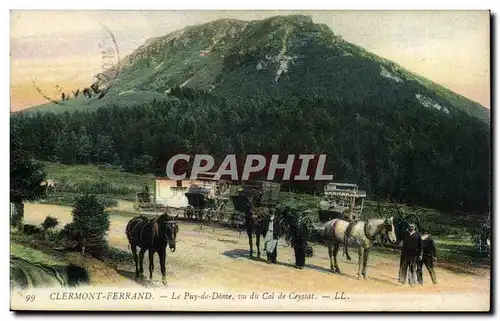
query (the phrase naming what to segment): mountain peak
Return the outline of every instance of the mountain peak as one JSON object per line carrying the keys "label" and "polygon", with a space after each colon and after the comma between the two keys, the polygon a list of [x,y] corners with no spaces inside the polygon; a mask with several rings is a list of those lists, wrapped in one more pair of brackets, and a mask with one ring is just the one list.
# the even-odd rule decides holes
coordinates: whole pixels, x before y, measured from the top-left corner
{"label": "mountain peak", "polygon": [[268,20],[271,21],[282,22],[303,23],[313,23],[313,21],[312,17],[308,15],[295,14],[291,14],[289,15],[279,15],[264,19],[264,21]]}
{"label": "mountain peak", "polygon": [[346,41],[332,31],[328,25],[314,22],[309,15],[277,15],[265,19],[248,21],[233,19],[220,19],[206,23],[187,27],[148,41],[124,59],[120,65],[120,75],[107,98],[118,97],[123,100],[133,96],[148,97],[162,97],[168,99],[181,88],[220,95],[226,97],[266,97],[293,96],[301,94],[342,99],[347,102],[373,104],[391,104],[395,101],[401,102],[401,108],[425,108],[448,117],[463,112],[489,123],[489,111],[482,106],[408,71],[394,63],[368,52],[362,48]]}

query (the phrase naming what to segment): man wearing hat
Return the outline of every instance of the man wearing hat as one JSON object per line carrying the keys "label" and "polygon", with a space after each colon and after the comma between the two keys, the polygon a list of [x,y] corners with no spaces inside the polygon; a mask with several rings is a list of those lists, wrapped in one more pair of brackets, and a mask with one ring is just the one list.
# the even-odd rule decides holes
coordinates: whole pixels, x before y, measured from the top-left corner
{"label": "man wearing hat", "polygon": [[408,278],[409,284],[412,286],[414,286],[417,280],[417,265],[419,260],[422,260],[423,252],[423,248],[422,239],[420,235],[416,232],[416,227],[413,223],[409,225],[409,233],[405,234],[403,241],[402,256],[402,265],[400,269],[400,273],[401,273],[399,282],[405,285],[408,269],[410,270],[410,274]]}
{"label": "man wearing hat", "polygon": [[423,283],[423,274],[422,276],[423,265],[425,265],[431,277],[432,282],[436,285],[437,281],[433,265],[434,261],[436,261],[436,249],[435,244],[433,240],[429,235],[428,229],[422,229],[422,236],[423,252],[422,259],[418,261],[417,268],[417,275],[418,283],[422,285]]}

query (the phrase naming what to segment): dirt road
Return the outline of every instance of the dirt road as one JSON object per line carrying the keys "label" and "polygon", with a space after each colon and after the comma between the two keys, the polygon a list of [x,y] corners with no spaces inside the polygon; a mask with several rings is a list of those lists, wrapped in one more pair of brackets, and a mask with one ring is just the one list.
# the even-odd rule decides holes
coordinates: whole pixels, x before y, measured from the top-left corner
{"label": "dirt road", "polygon": [[[352,249],[353,262],[348,262],[341,256],[339,262],[343,274],[334,274],[329,271],[329,261],[326,248],[320,245],[314,246],[314,256],[306,260],[307,269],[299,270],[293,268],[294,261],[293,250],[280,241],[277,265],[268,265],[264,260],[253,260],[246,257],[248,252],[248,240],[244,231],[240,236],[238,231],[221,228],[212,229],[206,226],[201,232],[198,224],[179,222],[180,230],[177,239],[177,252],[167,252],[167,275],[169,286],[176,288],[221,288],[233,291],[269,291],[330,292],[341,291],[359,294],[401,293],[424,294],[461,294],[483,300],[487,300],[490,290],[490,279],[489,270],[477,269],[472,273],[456,273],[438,266],[436,270],[439,282],[438,286],[433,286],[426,271],[424,273],[425,285],[412,288],[398,285],[397,280],[399,257],[395,255],[372,253],[368,265],[368,280],[357,280],[357,258]],[[60,221],[61,226],[71,221],[71,207],[42,204],[25,204],[25,223],[40,224],[49,213]],[[124,231],[130,217],[112,215],[110,219],[111,223],[109,238],[110,245],[125,250],[129,250]],[[132,257],[131,262],[118,267],[118,273],[130,278],[134,272]],[[155,263],[154,286],[161,286],[158,261]],[[149,275],[147,255],[144,263],[145,275]]]}

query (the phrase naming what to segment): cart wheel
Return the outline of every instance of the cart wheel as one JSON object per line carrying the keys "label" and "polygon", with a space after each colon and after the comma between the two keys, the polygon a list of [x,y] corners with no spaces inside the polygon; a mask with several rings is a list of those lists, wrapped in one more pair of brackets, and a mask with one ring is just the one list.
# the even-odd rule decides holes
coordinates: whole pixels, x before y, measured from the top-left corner
{"label": "cart wheel", "polygon": [[220,223],[223,222],[224,217],[224,213],[221,211],[220,211],[216,213],[216,221]]}
{"label": "cart wheel", "polygon": [[199,219],[199,210],[194,208],[193,209],[193,220],[196,221]]}
{"label": "cart wheel", "polygon": [[214,209],[213,208],[210,212],[210,221],[212,224],[220,222],[219,221],[219,219],[217,211]]}
{"label": "cart wheel", "polygon": [[191,207],[190,206],[186,207],[186,208],[184,212],[184,217],[188,219],[189,220],[191,220],[193,216],[193,211]]}
{"label": "cart wheel", "polygon": [[205,209],[203,209],[201,215],[200,215],[202,222],[203,220],[207,221],[210,221],[210,215],[209,210]]}

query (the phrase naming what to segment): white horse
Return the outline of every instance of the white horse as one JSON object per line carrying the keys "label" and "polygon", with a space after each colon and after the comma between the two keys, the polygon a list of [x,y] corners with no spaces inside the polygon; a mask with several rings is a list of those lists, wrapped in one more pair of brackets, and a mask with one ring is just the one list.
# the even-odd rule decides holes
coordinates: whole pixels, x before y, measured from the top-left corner
{"label": "white horse", "polygon": [[[366,267],[370,251],[373,246],[378,235],[386,235],[391,243],[397,243],[397,238],[394,230],[393,217],[388,218],[370,219],[367,221],[356,221],[351,223],[340,219],[333,219],[323,224],[315,226],[316,231],[320,233],[326,242],[329,252],[330,264],[330,268],[333,272],[340,273],[337,261],[337,254],[341,243],[344,247],[347,244],[358,248],[359,259],[358,278],[361,278],[361,274],[366,280]],[[350,259],[346,248],[345,250],[347,258]],[[350,224],[350,230],[347,234],[346,232]],[[332,261],[333,256],[334,262]]]}

